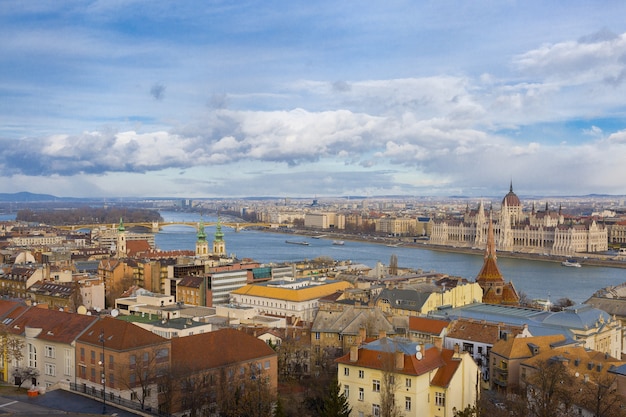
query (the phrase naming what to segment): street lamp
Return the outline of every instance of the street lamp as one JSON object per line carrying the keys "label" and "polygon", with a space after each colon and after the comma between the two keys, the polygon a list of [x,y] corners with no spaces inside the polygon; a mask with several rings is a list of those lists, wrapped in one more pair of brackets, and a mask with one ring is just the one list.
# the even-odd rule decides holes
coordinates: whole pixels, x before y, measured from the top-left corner
{"label": "street lamp", "polygon": [[106,392],[105,369],[105,361],[104,363],[105,355],[105,344],[104,331],[102,328],[99,336],[99,340],[102,345],[102,356],[101,361],[98,362],[101,367],[101,378],[103,398],[103,403],[102,414],[106,414]]}

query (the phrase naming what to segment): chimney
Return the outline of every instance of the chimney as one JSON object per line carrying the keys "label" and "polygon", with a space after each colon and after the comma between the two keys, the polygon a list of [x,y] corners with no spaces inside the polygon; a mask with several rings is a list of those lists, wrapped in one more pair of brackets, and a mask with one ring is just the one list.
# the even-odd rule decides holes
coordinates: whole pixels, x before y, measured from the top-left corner
{"label": "chimney", "polygon": [[352,362],[356,362],[358,359],[358,349],[359,349],[357,345],[354,345],[350,347],[350,361]]}
{"label": "chimney", "polygon": [[386,337],[387,335],[385,330],[381,329],[380,331],[379,329],[379,339],[382,339]]}
{"label": "chimney", "polygon": [[400,370],[404,368],[404,353],[401,351],[396,351],[395,354],[395,366],[397,370]]}
{"label": "chimney", "polygon": [[460,347],[458,343],[457,342],[454,346],[454,351],[453,358],[456,359],[460,358]]}
{"label": "chimney", "polygon": [[443,338],[438,336],[436,336],[432,338],[432,341],[435,347],[440,351],[443,349]]}

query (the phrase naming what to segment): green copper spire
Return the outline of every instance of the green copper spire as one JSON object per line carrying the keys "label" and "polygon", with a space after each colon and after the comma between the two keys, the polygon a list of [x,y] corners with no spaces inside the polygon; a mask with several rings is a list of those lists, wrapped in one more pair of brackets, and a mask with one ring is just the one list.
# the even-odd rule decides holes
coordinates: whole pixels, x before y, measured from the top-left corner
{"label": "green copper spire", "polygon": [[221,222],[219,217],[218,215],[218,220],[216,226],[216,231],[214,236],[214,240],[217,241],[223,241],[224,234],[223,234],[221,226]]}
{"label": "green copper spire", "polygon": [[122,217],[120,217],[120,223],[119,221],[118,231],[121,232],[125,231],[125,227],[124,226]]}
{"label": "green copper spire", "polygon": [[198,241],[206,241],[206,234],[204,224],[202,220],[201,220],[198,227],[197,238]]}

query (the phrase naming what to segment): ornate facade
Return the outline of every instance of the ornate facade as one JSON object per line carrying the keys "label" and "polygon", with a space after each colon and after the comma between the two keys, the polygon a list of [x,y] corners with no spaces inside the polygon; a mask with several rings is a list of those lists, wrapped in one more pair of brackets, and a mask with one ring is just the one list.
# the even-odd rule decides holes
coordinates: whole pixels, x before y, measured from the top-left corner
{"label": "ornate facade", "polygon": [[515,251],[567,256],[583,252],[598,252],[608,250],[608,232],[606,227],[591,220],[587,222],[575,224],[566,224],[560,208],[558,211],[550,210],[547,203],[544,211],[536,211],[534,205],[530,213],[524,212],[522,205],[511,184],[509,193],[503,198],[500,213],[493,213],[491,209],[486,210],[482,201],[477,210],[471,210],[467,207],[461,218],[432,219],[431,244],[450,245],[458,245],[470,247],[485,247],[487,243],[487,233],[490,220],[493,216],[496,249],[503,251]]}

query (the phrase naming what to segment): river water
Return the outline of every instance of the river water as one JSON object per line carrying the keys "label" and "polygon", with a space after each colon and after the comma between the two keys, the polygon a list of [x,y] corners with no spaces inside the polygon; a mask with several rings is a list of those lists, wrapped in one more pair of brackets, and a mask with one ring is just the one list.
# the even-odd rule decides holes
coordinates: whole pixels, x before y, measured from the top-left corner
{"label": "river water", "polygon": [[[393,254],[398,257],[398,266],[438,272],[474,280],[483,265],[483,255],[444,252],[410,247],[389,247],[383,244],[346,241],[344,246],[333,245],[331,239],[317,239],[301,236],[293,236],[277,233],[249,230],[237,232],[230,228],[223,227],[226,250],[240,258],[250,258],[262,263],[283,262],[311,259],[321,256],[327,256],[337,260],[350,260],[354,263],[360,263],[373,267],[378,262],[388,265]],[[530,299],[547,298],[554,302],[562,298],[568,298],[578,303],[583,302],[597,290],[604,287],[617,285],[626,282],[626,269],[585,266],[581,268],[566,268],[557,263],[507,258],[498,258],[498,265],[506,281],[512,281],[518,291],[526,293]],[[157,248],[164,250],[195,250],[196,229],[188,226],[172,225],[166,226],[155,237]],[[192,213],[160,212],[166,223],[179,221],[196,222],[200,220],[199,215]],[[207,240],[212,241],[215,230],[215,226],[206,226]],[[310,246],[288,244],[284,240],[305,240]],[[217,221],[215,217],[204,216],[203,220],[208,223]]]}

